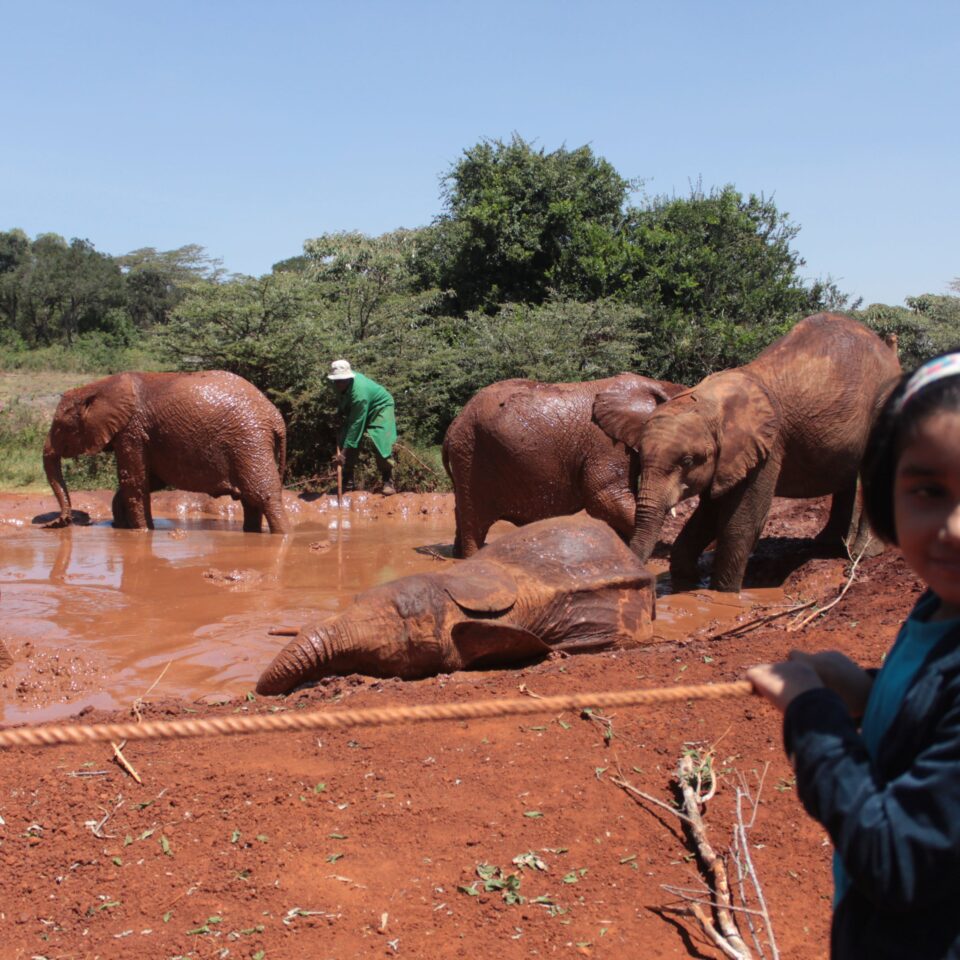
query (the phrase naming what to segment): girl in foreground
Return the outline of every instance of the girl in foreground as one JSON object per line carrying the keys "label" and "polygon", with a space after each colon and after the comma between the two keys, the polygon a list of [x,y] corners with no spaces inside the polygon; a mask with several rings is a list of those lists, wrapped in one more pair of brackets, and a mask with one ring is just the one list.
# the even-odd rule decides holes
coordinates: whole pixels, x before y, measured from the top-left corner
{"label": "girl in foreground", "polygon": [[872,432],[863,466],[864,502],[873,530],[888,543],[898,544],[907,563],[928,586],[901,629],[880,673],[864,670],[838,651],[807,655],[795,651],[785,663],[755,667],[747,673],[755,688],[784,713],[784,743],[795,769],[799,796],[806,810],[826,828],[834,845],[835,906],[830,955],[837,960],[856,958],[960,958],[960,351],[931,360],[902,381],[886,403]]}

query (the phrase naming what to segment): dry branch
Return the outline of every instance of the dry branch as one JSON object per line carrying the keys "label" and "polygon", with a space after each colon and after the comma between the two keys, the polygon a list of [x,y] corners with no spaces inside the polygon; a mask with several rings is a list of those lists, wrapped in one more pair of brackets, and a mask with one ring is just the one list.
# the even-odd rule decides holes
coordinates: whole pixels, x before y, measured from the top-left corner
{"label": "dry branch", "polygon": [[814,611],[800,621],[795,621],[787,626],[787,632],[794,632],[800,630],[813,620],[829,610],[841,601],[856,579],[856,569],[870,542],[869,539],[863,549],[854,560],[847,580],[837,597],[824,606]]}

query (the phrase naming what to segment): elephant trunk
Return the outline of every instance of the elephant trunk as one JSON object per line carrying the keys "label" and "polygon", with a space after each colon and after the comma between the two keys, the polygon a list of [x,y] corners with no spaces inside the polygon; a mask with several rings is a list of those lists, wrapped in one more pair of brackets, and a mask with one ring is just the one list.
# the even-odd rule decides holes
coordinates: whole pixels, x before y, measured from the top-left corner
{"label": "elephant trunk", "polygon": [[59,525],[65,525],[71,523],[71,503],[69,493],[64,480],[62,470],[62,459],[59,453],[55,451],[49,435],[44,445],[43,456],[43,463],[46,476],[60,507],[60,514]]}
{"label": "elephant trunk", "polygon": [[369,650],[364,651],[364,645],[342,615],[322,623],[306,627],[280,651],[259,678],[256,687],[256,693],[264,695],[274,695],[284,693],[301,684],[327,676],[348,674],[361,671],[369,673]]}
{"label": "elephant trunk", "polygon": [[665,497],[646,495],[642,485],[637,497],[634,528],[629,546],[641,561],[645,562],[650,558],[657,543],[667,513],[674,504],[669,503]]}

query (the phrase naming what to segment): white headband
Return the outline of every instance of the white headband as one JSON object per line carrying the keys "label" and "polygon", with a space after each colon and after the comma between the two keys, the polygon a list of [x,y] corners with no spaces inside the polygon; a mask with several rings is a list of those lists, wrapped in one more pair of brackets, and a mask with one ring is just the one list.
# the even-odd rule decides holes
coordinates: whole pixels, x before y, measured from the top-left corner
{"label": "white headband", "polygon": [[960,375],[960,352],[954,352],[927,362],[917,369],[911,377],[908,382],[899,404],[901,411],[912,397],[932,383],[946,377]]}

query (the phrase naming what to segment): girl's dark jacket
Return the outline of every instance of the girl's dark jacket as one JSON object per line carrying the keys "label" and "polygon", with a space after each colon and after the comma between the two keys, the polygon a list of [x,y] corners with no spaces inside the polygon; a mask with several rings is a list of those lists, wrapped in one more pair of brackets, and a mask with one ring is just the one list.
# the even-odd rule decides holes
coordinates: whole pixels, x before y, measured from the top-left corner
{"label": "girl's dark jacket", "polygon": [[838,695],[824,688],[808,691],[792,701],[784,717],[785,746],[794,763],[799,795],[806,810],[825,826],[852,882],[836,909],[831,932],[831,956],[836,960],[857,958],[911,960],[960,959],[960,625],[934,646],[908,689],[900,711],[882,741],[879,755],[872,765],[856,727]]}

